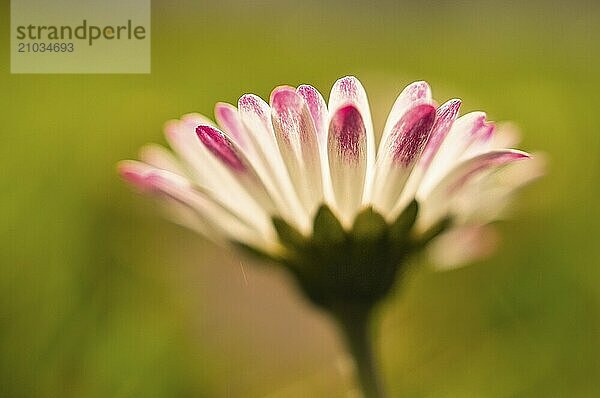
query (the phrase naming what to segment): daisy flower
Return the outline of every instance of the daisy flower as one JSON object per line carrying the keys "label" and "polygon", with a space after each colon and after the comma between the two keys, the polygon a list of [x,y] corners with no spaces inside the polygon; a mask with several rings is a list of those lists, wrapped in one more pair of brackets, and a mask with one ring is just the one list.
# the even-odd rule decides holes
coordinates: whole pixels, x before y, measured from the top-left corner
{"label": "daisy flower", "polygon": [[[280,86],[272,92],[269,104],[253,94],[242,95],[237,106],[218,102],[215,108],[216,123],[199,114],[189,114],[167,123],[165,129],[166,137],[174,153],[157,145],[145,146],[140,153],[141,161],[124,161],[119,164],[120,175],[141,191],[161,198],[176,221],[219,243],[239,243],[276,259],[284,255],[286,245],[279,237],[273,219],[284,221],[307,237],[312,234],[315,214],[326,205],[348,231],[360,212],[370,208],[391,224],[415,199],[419,208],[414,227],[414,235],[421,235],[437,222],[451,218],[452,223],[438,241],[445,241],[456,250],[478,253],[489,224],[502,216],[507,202],[516,190],[542,173],[541,163],[525,152],[506,148],[517,144],[512,126],[498,126],[486,120],[485,112],[470,112],[458,118],[461,100],[452,99],[438,107],[426,82],[413,82],[401,92],[390,112],[376,154],[374,134],[366,91],[355,77],[344,77],[334,84],[327,105],[319,91],[308,85],[298,87]],[[445,265],[456,262],[436,255]],[[465,255],[460,260],[465,263],[473,258]],[[468,234],[474,234],[473,239],[463,239]]]}
{"label": "daisy flower", "polygon": [[[422,81],[410,84],[398,96],[387,118],[377,150],[368,99],[362,84],[355,77],[344,77],[334,83],[327,104],[319,91],[310,85],[281,86],[274,89],[268,103],[254,94],[243,95],[236,106],[218,102],[215,108],[215,122],[200,114],[189,114],[166,124],[165,133],[172,152],[156,144],[142,148],[139,161],[122,161],[119,170],[124,179],[143,192],[158,198],[175,221],[220,244],[235,247],[286,266],[295,276],[302,289],[313,302],[335,315],[345,327],[352,351],[359,362],[368,362],[368,349],[360,342],[365,317],[374,304],[387,294],[408,255],[426,250],[437,265],[446,267],[468,262],[492,252],[496,238],[491,223],[505,216],[507,205],[515,191],[542,174],[542,159],[511,147],[516,144],[514,129],[509,125],[496,125],[488,121],[484,112],[470,112],[459,117],[461,101],[453,98],[439,106],[433,99],[429,85]],[[359,366],[360,377],[367,396],[379,396],[377,384],[369,374],[371,366]]]}

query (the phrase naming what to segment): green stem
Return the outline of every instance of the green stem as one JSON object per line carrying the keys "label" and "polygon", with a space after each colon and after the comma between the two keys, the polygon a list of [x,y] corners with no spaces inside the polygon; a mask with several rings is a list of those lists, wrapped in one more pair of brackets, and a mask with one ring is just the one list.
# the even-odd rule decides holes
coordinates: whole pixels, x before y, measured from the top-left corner
{"label": "green stem", "polygon": [[362,390],[364,398],[383,398],[385,397],[375,363],[369,331],[370,319],[372,306],[357,306],[355,307],[345,306],[334,311],[346,340],[347,345],[356,365],[358,380]]}

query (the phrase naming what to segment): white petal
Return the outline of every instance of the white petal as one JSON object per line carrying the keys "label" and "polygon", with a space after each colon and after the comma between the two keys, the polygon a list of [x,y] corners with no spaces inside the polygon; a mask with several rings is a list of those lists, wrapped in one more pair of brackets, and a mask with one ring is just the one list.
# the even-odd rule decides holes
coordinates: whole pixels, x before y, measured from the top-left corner
{"label": "white petal", "polygon": [[257,174],[253,167],[233,141],[221,131],[213,127],[205,125],[200,125],[196,127],[197,136],[200,140],[209,151],[222,165],[230,174],[248,193],[261,207],[271,214],[277,214],[276,205],[267,191],[262,181]]}
{"label": "white petal", "polygon": [[192,112],[193,113],[188,113],[181,116],[181,120],[186,123],[188,124],[195,125],[204,124],[209,125],[214,127],[215,125],[213,121],[209,118],[204,115],[198,113]]}
{"label": "white petal", "polygon": [[347,105],[340,108],[332,115],[329,127],[328,140],[328,156],[335,202],[334,207],[338,212],[342,222],[347,226],[351,224],[356,213],[361,208],[367,165],[367,141],[366,128],[360,112],[354,105]]}
{"label": "white petal", "polygon": [[273,234],[265,234],[243,221],[230,211],[201,192],[194,189],[187,179],[165,170],[158,169],[140,162],[127,161],[119,163],[119,171],[126,180],[147,192],[162,196],[163,200],[170,210],[182,216],[176,220],[205,235],[210,239],[222,243],[232,239],[265,248],[273,246],[274,242]]}
{"label": "white petal", "polygon": [[140,159],[144,162],[157,168],[169,171],[183,176],[187,175],[184,169],[180,163],[169,150],[160,145],[154,144],[148,144],[141,148],[139,153]]}
{"label": "white petal", "polygon": [[315,126],[315,130],[318,138],[323,187],[323,192],[327,203],[333,203],[333,191],[331,183],[331,178],[329,168],[327,145],[328,125],[329,118],[327,106],[320,92],[315,88],[309,85],[302,85],[297,88],[297,93],[303,97],[309,109]]}
{"label": "white petal", "polygon": [[304,99],[291,87],[278,87],[271,95],[271,107],[273,124],[276,137],[283,158],[297,193],[307,213],[312,215],[317,207],[323,200],[323,185],[321,179],[321,171],[318,140],[311,114]]}
{"label": "white petal", "polygon": [[149,182],[162,192],[177,201],[187,206],[191,209],[198,213],[201,219],[204,219],[209,227],[220,235],[224,236],[228,239],[232,239],[261,247],[267,246],[269,242],[273,242],[273,238],[269,239],[265,236],[259,233],[253,227],[242,222],[238,217],[205,196],[196,191],[183,180],[178,181],[170,176],[166,175],[167,171],[163,173],[149,176]]}
{"label": "white petal", "polygon": [[372,201],[375,207],[383,214],[388,214],[395,206],[405,186],[407,180],[414,166],[418,161],[430,135],[435,118],[435,108],[428,104],[420,104],[408,109],[396,122],[389,133],[381,151],[378,155],[376,167]]}
{"label": "white petal", "polygon": [[426,172],[453,125],[459,111],[461,101],[457,99],[453,99],[448,101],[437,109],[433,126],[431,129],[430,137],[423,151],[422,155],[413,169],[401,195],[394,208],[389,215],[391,219],[395,218],[406,206],[409,202],[413,200]]}
{"label": "white petal", "polygon": [[[541,154],[533,154],[527,161],[510,163],[501,169],[490,173],[485,173],[475,182],[468,184],[458,196],[453,210],[458,220],[464,223],[483,223],[504,218],[511,207],[513,197],[519,189],[544,175],[546,166],[546,158]],[[478,200],[472,200],[474,196]]]}
{"label": "white petal", "polygon": [[308,215],[303,208],[293,186],[278,147],[271,120],[271,109],[261,98],[251,94],[246,94],[239,99],[238,106],[241,119],[251,139],[257,154],[257,158],[253,165],[280,211],[283,217],[297,226],[304,231],[308,231],[310,224]]}
{"label": "white petal", "polygon": [[435,185],[437,185],[452,168],[462,160],[464,160],[463,155],[468,148],[477,140],[488,140],[493,131],[494,126],[486,122],[486,115],[482,112],[471,112],[455,120],[451,128],[433,158],[429,160],[430,163],[426,170],[418,189],[417,198],[421,198],[427,195]]}
{"label": "white petal", "polygon": [[425,103],[432,104],[432,96],[430,87],[425,81],[418,81],[410,84],[400,93],[391,109],[387,119],[381,139],[378,152],[379,154],[384,149],[384,145],[398,120],[400,120],[407,110],[417,104]]}
{"label": "white petal", "polygon": [[215,117],[220,128],[246,153],[253,153],[254,149],[252,145],[251,140],[242,122],[238,111],[236,107],[230,104],[220,102],[215,105]]}
{"label": "white petal", "polygon": [[[448,215],[452,215],[452,210],[464,189],[468,188],[470,183],[475,183],[485,174],[498,169],[503,166],[509,163],[529,158],[528,154],[524,152],[515,150],[499,150],[486,153],[464,161],[455,166],[431,191],[428,195],[420,200],[421,205],[419,215],[417,222],[417,228],[422,231],[428,228],[442,218]],[[478,196],[468,195],[469,200],[479,200]]]}
{"label": "white petal", "polygon": [[436,111],[436,117],[431,136],[423,152],[423,155],[419,162],[419,166],[423,169],[427,169],[433,159],[439,150],[442,144],[445,140],[453,125],[457,117],[462,102],[458,99],[451,99],[439,107]]}
{"label": "white petal", "polygon": [[518,144],[521,139],[519,129],[516,125],[510,122],[498,122],[494,133],[491,138],[490,143],[491,149],[512,148]]}
{"label": "white petal", "polygon": [[146,181],[146,176],[152,172],[158,170],[157,168],[143,162],[131,160],[126,160],[118,162],[117,166],[118,172],[123,179],[132,186],[141,192],[146,193],[152,192],[153,186]]}
{"label": "white petal", "polygon": [[[341,108],[350,105],[357,109],[363,126],[365,131],[365,146],[364,151],[366,156],[365,160],[366,178],[363,183],[364,185],[362,202],[365,203],[369,200],[369,195],[373,178],[375,159],[375,141],[372,120],[366,91],[358,79],[352,76],[346,76],[336,81],[332,88],[329,100],[329,134],[331,134],[331,121]],[[327,142],[331,142],[331,137],[329,137]],[[331,150],[327,151],[331,156]],[[331,170],[332,175],[335,172]],[[329,161],[331,165],[331,158]]]}
{"label": "white petal", "polygon": [[449,270],[489,256],[496,250],[499,241],[499,237],[495,230],[491,226],[483,225],[470,225],[452,229],[442,234],[429,244],[427,251],[430,259],[434,267],[440,270]]}
{"label": "white petal", "polygon": [[219,166],[217,161],[211,157],[208,151],[199,141],[195,132],[195,127],[200,123],[196,124],[192,121],[185,122],[181,120],[171,120],[165,124],[165,136],[171,147],[182,161],[183,165],[187,172],[197,183],[210,189],[214,189],[222,183],[225,174]]}
{"label": "white petal", "polygon": [[240,183],[206,147],[198,138],[196,131],[197,123],[206,119],[188,115],[184,121],[173,121],[166,123],[165,134],[171,146],[183,161],[185,167],[194,182],[207,191],[219,201],[231,209],[238,209],[259,224],[263,224],[267,214],[279,214],[271,206],[261,207],[249,194],[247,188],[243,187]]}
{"label": "white petal", "polygon": [[296,92],[303,97],[311,114],[319,141],[326,150],[328,128],[327,124],[328,120],[327,106],[320,92],[315,88],[309,85],[302,85],[297,88]]}

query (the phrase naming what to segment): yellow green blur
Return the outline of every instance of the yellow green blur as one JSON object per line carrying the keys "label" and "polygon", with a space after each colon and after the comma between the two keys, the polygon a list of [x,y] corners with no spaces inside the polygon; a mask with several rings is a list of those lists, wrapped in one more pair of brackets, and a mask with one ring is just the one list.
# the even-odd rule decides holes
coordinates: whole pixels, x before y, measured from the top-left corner
{"label": "yellow green blur", "polygon": [[464,99],[462,111],[486,110],[491,120],[513,120],[523,129],[523,149],[545,151],[550,158],[549,176],[522,192],[512,220],[498,225],[504,241],[497,256],[464,269],[436,274],[423,265],[414,269],[378,313],[377,343],[385,381],[393,397],[451,398],[456,397],[590,397],[599,395],[600,317],[600,161],[600,134],[597,97],[600,90],[600,7],[594,2],[471,2],[402,4],[398,3],[246,1],[203,2],[154,0],[152,12],[152,73],[147,75],[11,75],[9,69],[9,6],[0,7],[0,58],[0,397],[241,397],[246,398],[345,397],[353,385],[332,324],[303,300],[283,272],[243,260],[162,219],[151,202],[133,193],[116,177],[115,162],[137,156],[137,149],[146,142],[164,143],[161,128],[166,120],[193,111],[211,114],[215,101],[235,102],[242,93],[252,92],[267,98],[273,86],[312,83],[326,95],[335,79],[354,73],[367,88],[376,127],[381,128],[398,91],[413,80],[427,79],[440,103],[455,96]]}

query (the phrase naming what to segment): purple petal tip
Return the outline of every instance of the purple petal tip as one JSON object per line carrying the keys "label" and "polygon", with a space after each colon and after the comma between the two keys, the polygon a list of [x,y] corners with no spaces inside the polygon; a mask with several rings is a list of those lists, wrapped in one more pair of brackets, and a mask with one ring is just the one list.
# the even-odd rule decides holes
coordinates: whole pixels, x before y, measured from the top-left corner
{"label": "purple petal tip", "polygon": [[276,113],[281,114],[288,112],[291,109],[295,110],[299,109],[303,106],[304,102],[303,98],[295,92],[297,91],[291,87],[287,86],[282,86],[277,88],[272,92],[270,101],[271,107]]}
{"label": "purple petal tip", "polygon": [[356,96],[357,94],[358,87],[362,86],[360,82],[355,76],[345,76],[336,81],[334,85],[345,97],[352,98]]}
{"label": "purple petal tip", "polygon": [[421,153],[429,137],[435,118],[436,109],[431,105],[427,104],[423,104],[415,107],[408,111],[394,127],[391,145],[391,149],[394,161],[406,167],[413,163]]}
{"label": "purple petal tip", "polygon": [[295,94],[296,93],[296,89],[290,86],[286,85],[282,85],[275,88],[271,93],[269,103],[270,101],[271,106],[273,106],[275,98],[275,97],[288,94],[289,95]]}
{"label": "purple petal tip", "polygon": [[422,98],[431,97],[431,89],[429,85],[426,81],[417,81],[410,84],[403,90],[403,94],[407,96],[410,101],[415,101]]}
{"label": "purple petal tip", "polygon": [[238,101],[238,109],[246,111],[253,111],[258,113],[262,115],[262,108],[261,104],[262,100],[257,96],[253,94],[244,94]]}
{"label": "purple petal tip", "polygon": [[366,132],[363,120],[359,110],[353,105],[347,105],[338,109],[332,117],[330,125],[330,140],[335,140],[339,149],[339,151],[343,158],[347,160],[357,160],[361,151],[361,143],[366,137]]}
{"label": "purple petal tip", "polygon": [[232,142],[227,136],[217,129],[211,126],[205,125],[200,125],[196,127],[196,134],[208,150],[224,164],[231,169],[238,172],[242,172],[246,170],[246,166],[238,154]]}

